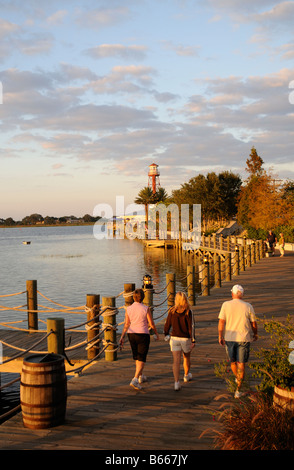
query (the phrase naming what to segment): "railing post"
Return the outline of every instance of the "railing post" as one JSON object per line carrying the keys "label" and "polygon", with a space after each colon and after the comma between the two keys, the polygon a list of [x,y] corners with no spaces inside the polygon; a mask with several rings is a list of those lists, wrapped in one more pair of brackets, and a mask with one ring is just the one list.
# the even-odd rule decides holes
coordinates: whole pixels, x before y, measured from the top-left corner
{"label": "railing post", "polygon": [[175,274],[173,273],[168,273],[170,274],[166,274],[167,294],[167,301],[168,309],[173,306],[174,306],[174,303],[176,291],[176,281]]}
{"label": "railing post", "polygon": [[256,245],[254,240],[252,243],[252,263],[255,264],[256,262]]}
{"label": "railing post", "polygon": [[235,247],[235,262],[236,266],[235,271],[236,275],[239,275],[240,273],[240,266],[239,251],[239,247],[237,244]]}
{"label": "railing post", "polygon": [[99,339],[95,338],[99,333],[99,326],[101,321],[94,318],[98,315],[100,306],[100,295],[88,294],[86,298],[86,306],[88,310],[87,313],[87,321],[90,323],[87,323],[88,328],[87,333],[87,342],[94,341],[96,343],[90,346],[87,352],[87,356],[88,360],[92,359],[98,354],[99,350]]}
{"label": "railing post", "polygon": [[213,236],[213,248],[216,249],[216,233],[213,233],[212,238]]}
{"label": "railing post", "polygon": [[47,337],[47,345],[48,353],[63,355],[64,353],[64,319],[60,318],[47,318],[47,333],[53,332]]}
{"label": "railing post", "polygon": [[195,294],[195,266],[187,266],[187,287],[188,299],[191,306],[193,306],[196,304],[195,299],[196,299]]}
{"label": "railing post", "polygon": [[223,241],[223,235],[221,234],[219,238],[220,244],[220,250],[223,250],[223,243],[224,239]]}
{"label": "railing post", "polygon": [[231,271],[232,273],[231,264],[231,254],[229,251],[226,256],[225,267],[226,265],[226,281],[230,281],[231,279]]}
{"label": "railing post", "polygon": [[206,258],[204,258],[203,272],[202,289],[202,295],[205,296],[209,296],[210,294],[210,279],[209,260]]}
{"label": "railing post", "polygon": [[216,288],[220,288],[221,286],[221,256],[216,253],[214,258],[215,272],[215,286]]}
{"label": "railing post", "polygon": [[251,267],[252,266],[251,255],[251,245],[249,245],[251,244],[247,245],[246,250],[246,263],[248,267]]}
{"label": "railing post", "polygon": [[153,310],[154,312],[153,303],[153,295],[154,291],[153,288],[144,288],[144,297],[143,304],[149,306],[151,315],[153,318]]}
{"label": "railing post", "polygon": [[230,251],[231,247],[231,237],[229,236],[228,235],[226,241],[227,239],[227,251]]}
{"label": "railing post", "polygon": [[241,271],[245,271],[245,248],[244,246],[240,246],[239,248],[240,254],[240,269]]}
{"label": "railing post", "polygon": [[34,330],[38,330],[38,315],[37,308],[38,310],[37,295],[37,281],[35,280],[27,280],[26,282],[27,298],[28,320],[28,329]]}
{"label": "railing post", "polygon": [[105,343],[110,343],[105,350],[105,361],[117,361],[117,353],[116,346],[117,348],[116,339],[116,314],[115,301],[115,297],[102,297],[103,317],[103,321],[105,329],[104,333],[104,337]]}
{"label": "railing post", "polygon": [[133,283],[125,283],[124,286],[124,294],[125,306],[127,307],[133,303],[134,302],[132,293],[135,291],[135,284]]}

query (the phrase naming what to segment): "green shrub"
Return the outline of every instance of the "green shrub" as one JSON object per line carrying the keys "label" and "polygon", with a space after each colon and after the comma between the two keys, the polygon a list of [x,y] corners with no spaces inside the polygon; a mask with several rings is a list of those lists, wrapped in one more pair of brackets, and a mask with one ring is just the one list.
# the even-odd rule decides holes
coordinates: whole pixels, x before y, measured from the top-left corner
{"label": "green shrub", "polygon": [[289,356],[290,352],[289,348],[289,344],[294,338],[294,325],[293,320],[289,315],[284,323],[274,320],[268,320],[264,321],[264,328],[266,332],[270,334],[269,348],[262,348],[254,350],[253,355],[259,360],[256,362],[250,362],[249,367],[254,370],[254,375],[263,379],[258,387],[260,390],[266,392],[272,392],[275,385],[279,385],[283,388],[289,389],[294,386],[294,366],[289,361]]}

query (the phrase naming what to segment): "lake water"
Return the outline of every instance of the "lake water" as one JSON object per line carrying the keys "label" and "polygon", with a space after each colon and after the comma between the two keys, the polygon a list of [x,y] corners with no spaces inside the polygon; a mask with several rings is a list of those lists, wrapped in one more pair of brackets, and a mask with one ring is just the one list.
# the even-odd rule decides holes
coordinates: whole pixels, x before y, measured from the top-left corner
{"label": "lake water", "polygon": [[[37,280],[38,291],[55,302],[71,307],[85,306],[87,294],[100,294],[100,301],[103,296],[116,296],[124,290],[124,283],[133,283],[138,287],[142,287],[142,281],[145,274],[151,275],[155,292],[164,291],[158,295],[154,294],[154,305],[164,303],[154,311],[154,319],[166,312],[166,273],[176,273],[176,286],[178,290],[186,287],[186,277],[187,266],[191,261],[189,256],[176,249],[144,248],[142,243],[137,240],[106,240],[97,240],[93,235],[93,226],[63,226],[61,227],[30,227],[0,228],[0,258],[1,262],[0,281],[0,295],[12,294],[26,290],[26,280]],[[20,327],[27,328],[27,312],[9,310],[9,308],[26,304],[26,293],[11,297],[0,297],[0,304],[8,308],[0,311],[0,322],[7,321],[24,320]],[[0,415],[19,402],[19,383],[0,392]],[[51,314],[39,313],[39,319],[60,315],[65,321],[65,327],[76,325],[86,320],[86,315],[73,315],[62,312]],[[38,294],[38,304],[59,308],[52,304]],[[2,385],[15,378],[15,374],[2,374]],[[120,308],[116,323],[123,322],[124,310]],[[115,300],[118,308],[125,303],[122,295]],[[24,245],[22,241],[30,241],[30,245]]]}
{"label": "lake water", "polygon": [[[142,287],[143,275],[148,274],[152,276],[155,292],[162,290],[166,284],[166,273],[177,273],[177,290],[186,286],[186,281],[180,281],[186,274],[186,268],[189,257],[175,249],[145,248],[139,240],[129,240],[109,239],[97,240],[93,235],[93,226],[63,226],[61,227],[34,227],[4,228],[0,229],[0,257],[1,261],[0,284],[0,295],[10,294],[25,291],[26,287],[26,280],[37,280],[37,290],[55,302],[71,307],[85,306],[87,294],[100,294],[100,301],[102,296],[116,296],[124,290],[124,283],[135,283],[136,287]],[[15,306],[26,304],[26,295],[22,294],[17,296],[0,298],[0,305]],[[27,317],[26,312],[0,311],[0,322],[12,318],[22,319]],[[71,326],[80,322],[81,317],[61,313],[65,319],[65,326]],[[159,305],[166,296],[166,291],[159,295],[154,295],[154,304]],[[38,294],[38,303],[56,308],[54,304],[48,302]],[[117,306],[123,306],[124,300],[122,296],[117,299]],[[157,311],[155,316],[166,310],[166,304]],[[30,245],[24,245],[22,241],[31,241]],[[39,317],[45,319],[47,315],[40,313]],[[120,310],[120,317],[124,315],[124,311]],[[118,318],[119,323],[123,318]]]}

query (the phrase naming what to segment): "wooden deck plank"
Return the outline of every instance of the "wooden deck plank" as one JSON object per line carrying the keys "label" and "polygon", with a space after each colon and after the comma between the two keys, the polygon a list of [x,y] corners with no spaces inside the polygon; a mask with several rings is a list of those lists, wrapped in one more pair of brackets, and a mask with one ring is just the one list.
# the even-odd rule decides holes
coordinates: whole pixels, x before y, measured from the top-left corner
{"label": "wooden deck plank", "polygon": [[[168,344],[162,340],[158,342],[151,341],[150,351],[145,370],[148,380],[143,386],[143,391],[135,391],[129,385],[135,369],[128,344],[119,354],[117,362],[106,362],[103,358],[86,370],[82,376],[71,378],[68,382],[68,394],[66,422],[55,428],[40,430],[30,430],[23,427],[21,412],[0,426],[0,448],[11,450],[23,449],[64,450],[182,450],[214,450],[212,434],[199,438],[200,434],[208,428],[219,429],[219,425],[213,418],[213,414],[221,403],[214,398],[226,391],[225,384],[214,375],[214,364],[225,359],[225,350],[217,343],[217,318],[222,302],[230,298],[230,289],[233,284],[240,283],[245,289],[245,299],[252,303],[259,318],[272,316],[281,320],[294,313],[294,253],[288,253],[285,257],[264,258],[230,282],[224,283],[220,289],[212,289],[211,296],[198,298],[196,308],[196,337],[197,343],[192,356],[192,367],[193,381],[183,385],[180,392],[173,391],[172,360]],[[265,335],[260,326],[260,345],[265,339]]]}

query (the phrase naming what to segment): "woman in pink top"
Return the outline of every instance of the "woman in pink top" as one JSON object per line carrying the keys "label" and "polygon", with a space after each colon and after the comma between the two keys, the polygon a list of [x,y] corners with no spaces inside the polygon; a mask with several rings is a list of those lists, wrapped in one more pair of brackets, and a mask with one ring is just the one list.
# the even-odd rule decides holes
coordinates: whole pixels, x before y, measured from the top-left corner
{"label": "woman in pink top", "polygon": [[141,289],[136,289],[133,295],[134,303],[128,307],[127,306],[125,317],[124,327],[121,335],[120,342],[121,348],[123,345],[124,337],[127,332],[132,351],[133,358],[136,362],[135,376],[129,384],[136,389],[141,389],[141,383],[147,380],[143,373],[143,371],[149,349],[150,337],[149,327],[152,328],[155,334],[154,336],[157,341],[158,335],[150,310],[150,308],[142,303],[144,296],[144,291]]}

